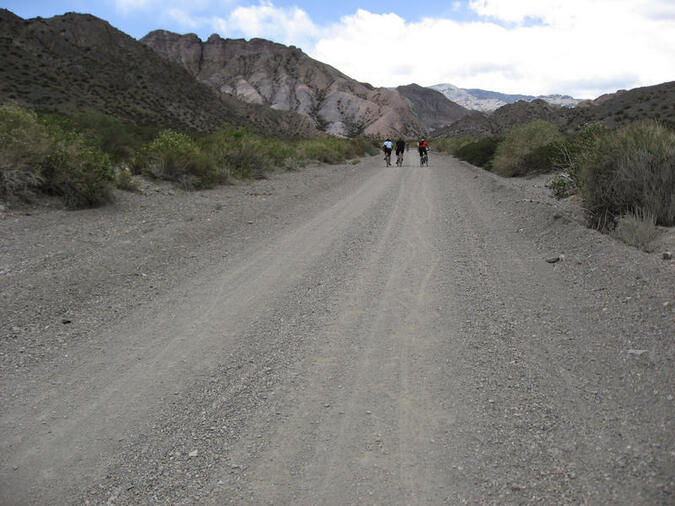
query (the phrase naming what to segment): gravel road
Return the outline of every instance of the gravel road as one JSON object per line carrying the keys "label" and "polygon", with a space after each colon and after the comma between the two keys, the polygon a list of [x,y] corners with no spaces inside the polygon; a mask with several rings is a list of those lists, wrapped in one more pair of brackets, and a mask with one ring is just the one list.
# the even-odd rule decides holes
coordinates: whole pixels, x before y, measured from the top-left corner
{"label": "gravel road", "polygon": [[142,195],[121,193],[115,206],[74,212],[44,207],[2,211],[0,215],[0,360],[0,504],[674,504],[675,459],[673,393],[674,264],[583,227],[575,202],[551,200],[539,180],[505,180],[448,157],[432,156],[431,167],[383,168],[378,156],[354,165],[311,167],[265,180],[191,193],[151,184]]}

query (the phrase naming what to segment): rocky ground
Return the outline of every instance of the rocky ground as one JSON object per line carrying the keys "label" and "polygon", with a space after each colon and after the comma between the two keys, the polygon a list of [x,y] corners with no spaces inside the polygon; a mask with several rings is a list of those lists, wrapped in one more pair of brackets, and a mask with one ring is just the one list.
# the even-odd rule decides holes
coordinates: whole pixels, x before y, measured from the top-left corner
{"label": "rocky ground", "polygon": [[675,462],[673,442],[673,262],[660,257],[672,244],[672,231],[665,231],[653,253],[644,253],[584,227],[577,202],[550,199],[543,178],[504,180],[451,158],[432,156],[432,167],[383,168],[377,156],[353,165],[311,167],[253,182],[188,194],[165,184],[148,183],[141,194],[119,193],[115,205],[87,211],[67,211],[51,206],[4,208],[0,215],[0,386],[0,504],[229,503],[672,504]]}

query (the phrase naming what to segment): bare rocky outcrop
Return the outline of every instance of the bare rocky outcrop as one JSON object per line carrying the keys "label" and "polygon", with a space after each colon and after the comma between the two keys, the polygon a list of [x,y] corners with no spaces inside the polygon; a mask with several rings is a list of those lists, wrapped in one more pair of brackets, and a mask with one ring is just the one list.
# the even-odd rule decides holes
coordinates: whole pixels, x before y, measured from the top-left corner
{"label": "bare rocky outcrop", "polygon": [[200,81],[207,84],[224,95],[230,95],[250,103],[265,105],[278,110],[295,111],[309,117],[318,128],[330,134],[342,136],[366,135],[371,136],[416,136],[425,130],[414,114],[405,98],[397,91],[374,87],[352,79],[330,66],[312,59],[296,47],[289,47],[262,39],[224,39],[214,33],[204,43],[194,34],[181,35],[157,29],[140,40],[168,59],[182,65]]}

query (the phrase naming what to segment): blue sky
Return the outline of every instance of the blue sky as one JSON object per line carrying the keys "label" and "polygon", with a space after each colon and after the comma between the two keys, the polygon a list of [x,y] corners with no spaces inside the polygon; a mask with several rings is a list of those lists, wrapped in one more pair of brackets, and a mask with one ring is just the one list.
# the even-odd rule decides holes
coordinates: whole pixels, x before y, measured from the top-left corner
{"label": "blue sky", "polygon": [[[137,2],[106,0],[95,1],[77,0],[8,0],[0,1],[1,6],[24,18],[45,17],[71,12],[88,13],[107,20],[114,26],[136,38],[141,38],[150,31],[160,27],[157,23],[163,23],[160,28],[180,32],[182,27],[168,16],[163,17],[159,2],[153,3],[142,0]],[[431,0],[424,3],[424,8],[420,10],[418,2],[383,0],[365,2],[356,0],[328,1],[307,1],[280,0],[272,3],[279,8],[288,8],[299,7],[307,13],[315,23],[330,24],[343,16],[352,14],[361,8],[377,14],[395,13],[411,21],[416,21],[430,15],[437,16],[449,16],[463,20],[478,19],[477,15],[467,7],[467,1],[459,2],[460,8],[454,7],[452,2]],[[255,5],[261,2],[227,0],[206,2],[198,0],[192,3],[191,11],[205,17],[223,16],[237,7]],[[204,39],[210,35],[208,26],[194,31]],[[188,10],[185,2],[173,2],[174,6],[182,4],[183,10]],[[149,6],[146,8],[130,9],[133,4]]]}
{"label": "blue sky", "polygon": [[212,32],[227,37],[261,37],[302,48],[310,56],[332,65],[353,78],[380,86],[393,86],[415,82],[422,85],[449,83],[466,88],[479,88],[509,93],[546,94],[557,93],[592,99],[604,93],[675,80],[675,0],[475,0],[418,2],[394,0],[359,1],[255,0],[99,0],[0,0],[1,6],[24,18],[47,17],[71,11],[94,14],[135,38],[140,38],[152,30],[161,28],[179,33],[195,33],[205,40]]}

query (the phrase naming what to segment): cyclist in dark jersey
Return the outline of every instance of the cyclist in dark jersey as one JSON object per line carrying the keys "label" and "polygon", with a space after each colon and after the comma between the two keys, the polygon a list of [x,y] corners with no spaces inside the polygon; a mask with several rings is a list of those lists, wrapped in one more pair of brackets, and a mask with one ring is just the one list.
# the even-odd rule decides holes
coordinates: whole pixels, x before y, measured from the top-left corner
{"label": "cyclist in dark jersey", "polygon": [[400,167],[403,165],[403,156],[406,148],[405,141],[400,138],[396,141],[395,146],[395,151],[397,156],[396,165]]}
{"label": "cyclist in dark jersey", "polygon": [[395,151],[396,155],[403,154],[405,150],[405,142],[403,139],[399,138],[396,142],[395,146],[396,150]]}

